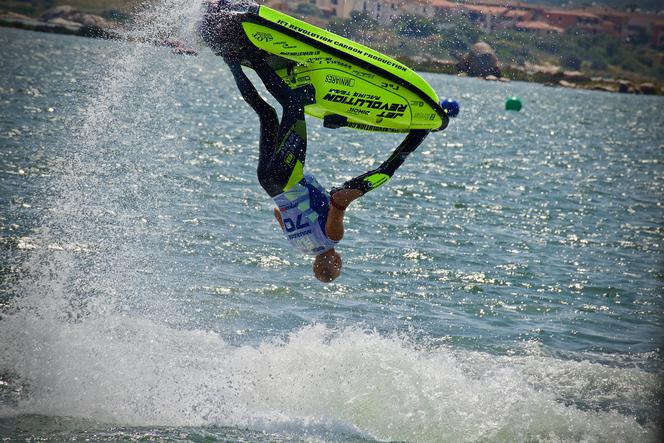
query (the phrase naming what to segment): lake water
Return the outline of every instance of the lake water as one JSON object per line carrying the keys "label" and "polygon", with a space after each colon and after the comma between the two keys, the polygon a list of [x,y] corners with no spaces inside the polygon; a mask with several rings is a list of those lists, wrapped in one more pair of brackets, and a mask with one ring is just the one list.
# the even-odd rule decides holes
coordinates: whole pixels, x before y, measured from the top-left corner
{"label": "lake water", "polygon": [[[256,180],[258,121],[237,91],[223,62],[204,49],[198,57],[179,57],[153,46],[0,29],[0,290],[0,437],[4,439],[188,441],[410,441],[414,442],[573,441],[657,441],[661,417],[663,341],[664,130],[661,98],[548,88],[537,84],[485,82],[448,76],[423,74],[440,96],[459,99],[462,111],[444,132],[431,134],[388,185],[359,200],[347,213],[347,234],[339,249],[344,259],[343,277],[326,286],[311,276],[311,260],[290,249],[272,218],[272,204]],[[318,120],[310,119],[307,167],[327,189],[380,163],[400,141],[400,136],[325,129]],[[156,33],[177,14],[153,10],[142,18],[143,31]],[[525,107],[518,113],[504,111],[505,98],[520,95]],[[193,11],[184,7],[181,36],[191,37]]]}

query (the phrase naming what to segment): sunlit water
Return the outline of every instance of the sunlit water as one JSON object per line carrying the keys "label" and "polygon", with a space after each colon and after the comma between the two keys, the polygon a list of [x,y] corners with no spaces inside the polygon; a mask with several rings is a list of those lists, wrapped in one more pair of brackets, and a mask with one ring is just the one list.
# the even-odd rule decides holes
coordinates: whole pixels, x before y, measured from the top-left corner
{"label": "sunlit water", "polygon": [[[359,200],[348,212],[346,237],[339,249],[345,259],[343,277],[325,286],[311,276],[311,260],[289,249],[272,217],[272,204],[256,180],[258,121],[237,91],[224,64],[206,50],[197,57],[177,57],[164,48],[1,29],[0,121],[0,436],[12,438],[189,440],[266,441],[656,441],[662,384],[663,188],[664,135],[661,98],[566,90],[521,83],[496,83],[424,74],[439,95],[458,98],[463,111],[445,132],[432,134],[400,170],[391,184]],[[318,120],[309,120],[308,168],[328,188],[379,164],[401,140],[397,136],[324,129]],[[161,35],[178,23],[175,35],[193,44],[196,8],[152,8],[131,31],[139,37]],[[519,94],[525,105],[521,113],[504,112],[504,99]]]}

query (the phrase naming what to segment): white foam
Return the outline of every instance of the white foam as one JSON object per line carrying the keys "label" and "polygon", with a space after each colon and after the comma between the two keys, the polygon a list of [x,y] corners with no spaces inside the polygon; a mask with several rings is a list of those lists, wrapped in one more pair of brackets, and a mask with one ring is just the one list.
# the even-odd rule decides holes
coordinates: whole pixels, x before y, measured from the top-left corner
{"label": "white foam", "polygon": [[[205,426],[212,425],[234,426],[279,431],[327,429],[344,433],[350,430],[382,440],[429,441],[522,441],[530,439],[549,441],[654,441],[653,429],[639,425],[631,416],[591,408],[585,411],[562,403],[558,394],[574,386],[576,390],[588,385],[588,380],[602,378],[604,393],[640,400],[641,391],[621,391],[637,379],[643,388],[654,392],[657,376],[637,370],[616,369],[589,363],[557,360],[549,357],[499,357],[444,348],[420,351],[402,339],[356,329],[332,330],[318,324],[293,333],[283,342],[268,340],[257,346],[231,346],[213,332],[176,330],[138,317],[109,316],[72,323],[36,318],[24,311],[3,320],[1,367],[20,375],[29,393],[16,408],[5,408],[3,414],[29,413],[79,417],[127,425]],[[594,390],[577,392],[577,400],[593,402]]]}

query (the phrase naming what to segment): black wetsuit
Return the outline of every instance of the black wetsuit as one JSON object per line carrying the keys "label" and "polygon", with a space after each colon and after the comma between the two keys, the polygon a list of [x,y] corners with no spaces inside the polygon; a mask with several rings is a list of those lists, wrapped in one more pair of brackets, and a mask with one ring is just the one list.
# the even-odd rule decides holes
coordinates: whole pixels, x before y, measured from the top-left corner
{"label": "black wetsuit", "polygon": [[295,170],[298,161],[304,166],[307,146],[303,96],[301,92],[292,91],[262,60],[257,60],[251,65],[262,80],[270,94],[274,96],[283,108],[283,113],[280,123],[274,109],[260,97],[254,86],[245,75],[240,65],[237,61],[225,59],[230,68],[239,89],[244,99],[254,110],[259,115],[260,125],[259,158],[257,170],[258,181],[271,198],[285,191],[287,183],[300,180],[303,176],[294,178],[293,173],[302,174],[301,169]]}
{"label": "black wetsuit", "polygon": [[[307,144],[304,111],[305,96],[313,94],[304,87],[293,91],[266,63],[267,54],[254,47],[248,40],[241,27],[241,14],[237,14],[239,6],[243,12],[251,12],[252,7],[244,3],[233,3],[223,0],[207,8],[201,27],[201,34],[210,47],[220,55],[229,66],[238,87],[244,99],[259,116],[260,126],[259,159],[257,173],[260,184],[271,197],[284,192],[287,184],[297,181],[305,162]],[[379,173],[391,177],[402,164],[408,155],[418,147],[429,132],[428,130],[412,130],[387,160],[378,167],[346,182],[339,188],[334,188],[332,192],[342,188],[360,190],[363,194],[374,189],[374,183],[366,178]],[[256,71],[268,91],[279,102],[283,109],[281,121],[278,120],[276,111],[260,97],[254,86],[241,69],[243,64]]]}

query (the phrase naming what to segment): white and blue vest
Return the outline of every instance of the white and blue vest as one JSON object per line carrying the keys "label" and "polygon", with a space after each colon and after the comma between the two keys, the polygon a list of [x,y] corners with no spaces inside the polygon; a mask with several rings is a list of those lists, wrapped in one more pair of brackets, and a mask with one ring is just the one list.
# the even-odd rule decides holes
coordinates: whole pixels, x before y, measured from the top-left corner
{"label": "white and blue vest", "polygon": [[329,239],[324,231],[329,208],[329,195],[311,174],[304,174],[304,178],[288,190],[273,197],[273,201],[279,208],[284,226],[284,234],[293,247],[309,255],[318,255],[331,249],[338,243]]}

